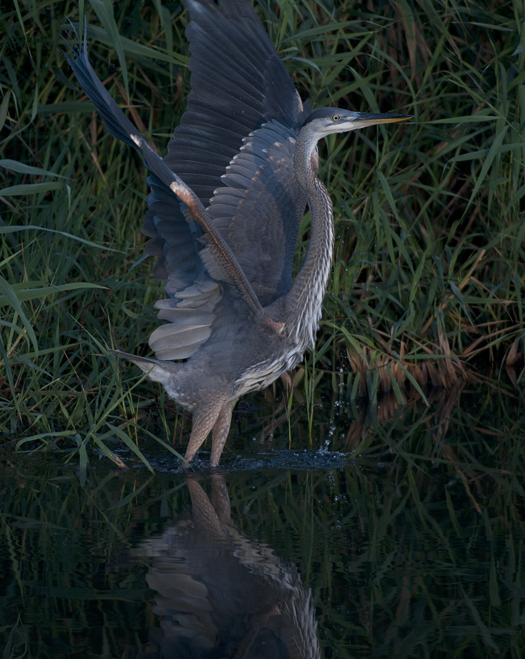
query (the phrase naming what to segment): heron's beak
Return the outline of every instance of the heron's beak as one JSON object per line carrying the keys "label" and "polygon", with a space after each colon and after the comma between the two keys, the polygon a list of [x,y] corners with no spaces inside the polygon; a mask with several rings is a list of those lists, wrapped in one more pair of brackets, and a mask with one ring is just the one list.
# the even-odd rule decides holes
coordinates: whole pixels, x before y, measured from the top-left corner
{"label": "heron's beak", "polygon": [[358,118],[351,122],[351,130],[360,129],[378,124],[392,123],[406,121],[413,118],[413,115],[390,114],[388,113],[383,114],[373,113],[359,113]]}

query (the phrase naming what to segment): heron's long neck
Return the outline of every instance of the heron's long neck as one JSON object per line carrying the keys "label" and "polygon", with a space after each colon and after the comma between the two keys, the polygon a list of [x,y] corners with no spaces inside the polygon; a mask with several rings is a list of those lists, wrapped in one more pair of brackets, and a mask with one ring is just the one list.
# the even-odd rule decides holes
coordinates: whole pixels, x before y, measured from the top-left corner
{"label": "heron's long neck", "polygon": [[325,187],[318,178],[312,166],[312,157],[317,143],[307,135],[303,135],[301,130],[296,146],[295,159],[295,173],[298,181],[305,191],[311,216],[310,239],[305,258],[298,274],[286,299],[288,336],[300,341],[305,341],[307,345],[314,346],[315,336],[321,314],[321,307],[331,268],[334,239],[332,203]]}

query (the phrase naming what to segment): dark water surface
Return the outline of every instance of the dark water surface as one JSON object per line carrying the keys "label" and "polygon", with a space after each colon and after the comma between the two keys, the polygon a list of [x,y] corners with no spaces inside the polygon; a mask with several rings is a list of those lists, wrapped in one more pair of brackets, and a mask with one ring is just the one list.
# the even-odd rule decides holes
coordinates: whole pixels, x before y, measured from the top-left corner
{"label": "dark water surface", "polygon": [[262,415],[240,413],[220,470],[212,475],[204,458],[187,474],[170,455],[151,458],[157,473],[153,475],[122,451],[118,454],[131,468],[116,471],[106,459],[95,460],[85,473],[56,456],[2,454],[0,502],[1,536],[0,657],[159,657],[212,659],[324,657],[525,657],[524,488],[525,404],[520,390],[487,385],[429,394],[430,407],[415,402],[401,409],[389,398],[370,411],[361,411],[332,399],[315,411],[311,443],[307,411],[294,411],[288,419],[281,409]]}

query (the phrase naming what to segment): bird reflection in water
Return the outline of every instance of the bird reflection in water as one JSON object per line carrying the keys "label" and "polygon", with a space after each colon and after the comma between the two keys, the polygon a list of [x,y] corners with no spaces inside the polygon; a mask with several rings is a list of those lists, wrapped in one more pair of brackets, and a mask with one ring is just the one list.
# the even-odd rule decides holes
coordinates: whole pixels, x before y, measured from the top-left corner
{"label": "bird reflection in water", "polygon": [[210,499],[195,478],[187,478],[193,513],[179,517],[162,535],[145,540],[134,553],[151,561],[151,567],[146,577],[148,584],[156,593],[153,611],[160,619],[161,627],[150,630],[150,639],[157,652],[144,654],[142,658],[199,659],[308,659],[321,658],[311,592],[303,586],[295,566],[280,559],[268,545],[248,537],[237,529],[231,519],[230,503],[226,484],[220,475],[211,476],[212,491]]}

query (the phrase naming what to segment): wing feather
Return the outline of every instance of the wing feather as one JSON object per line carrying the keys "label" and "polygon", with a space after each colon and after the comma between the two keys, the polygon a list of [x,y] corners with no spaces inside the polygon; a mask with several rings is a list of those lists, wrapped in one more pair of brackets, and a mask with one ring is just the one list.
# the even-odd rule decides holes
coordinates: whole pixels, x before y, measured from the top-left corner
{"label": "wing feather", "polygon": [[[165,161],[199,197],[205,206],[211,205],[218,229],[237,258],[262,305],[286,292],[291,284],[291,269],[299,222],[306,204],[293,179],[293,144],[288,137],[295,138],[310,109],[303,106],[295,88],[249,0],[221,0],[216,4],[210,0],[185,0],[192,20],[185,31],[190,43],[191,90],[187,109],[174,133]],[[267,150],[276,150],[275,141],[285,143],[286,164],[269,164]],[[270,182],[277,171],[280,178],[277,187]],[[290,184],[294,187],[288,194],[282,188]],[[284,210],[276,207],[282,202],[286,203]]]}
{"label": "wing feather", "polygon": [[[262,314],[262,308],[235,257],[195,195],[165,163],[144,139],[107,92],[90,65],[85,43],[84,48],[73,45],[72,56],[68,60],[79,80],[100,112],[110,132],[116,137],[141,150],[151,175],[148,180],[152,191],[148,199],[148,211],[145,217],[145,232],[153,238],[148,249],[160,256],[157,273],[168,276],[165,289],[170,304],[164,306],[160,315],[170,322],[159,328],[150,337],[151,346],[160,358],[179,359],[190,357],[209,339],[216,316],[214,312],[219,301],[227,294],[220,311],[222,315],[253,320],[252,316]],[[184,315],[169,313],[180,306],[188,312]],[[209,312],[204,323],[202,315],[204,311]]]}
{"label": "wing feather", "polygon": [[[188,98],[188,107],[175,131],[164,162],[197,196],[212,216],[218,232],[229,248],[260,303],[266,305],[291,286],[291,268],[299,221],[306,206],[293,177],[293,140],[310,111],[307,105],[303,108],[300,98],[249,0],[220,0],[218,5],[212,0],[185,0],[191,19],[186,31],[190,44],[191,91]],[[234,323],[242,328],[243,304],[236,296],[215,246],[205,241],[204,230],[189,219],[186,207],[175,199],[167,187],[152,173],[148,180],[151,188],[142,232],[150,238],[144,250],[158,259],[153,269],[154,276],[165,281],[166,299],[156,304],[159,316],[165,323],[152,334],[150,344],[160,359],[183,359],[191,356],[204,345],[222,340],[220,334]],[[89,96],[99,95],[110,108],[99,107],[110,132],[131,146],[136,146],[130,137],[136,130],[132,123],[113,108],[118,108],[91,69],[85,52],[87,66],[72,63],[76,75]]]}
{"label": "wing feather", "polygon": [[277,122],[269,122],[253,133],[245,144],[242,152],[231,161],[226,173],[222,178],[225,187],[218,189],[212,199],[208,210],[218,230],[230,246],[260,302],[264,307],[289,291],[292,280],[292,263],[298,229],[305,205],[304,195],[294,176],[293,161],[297,132]]}

